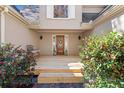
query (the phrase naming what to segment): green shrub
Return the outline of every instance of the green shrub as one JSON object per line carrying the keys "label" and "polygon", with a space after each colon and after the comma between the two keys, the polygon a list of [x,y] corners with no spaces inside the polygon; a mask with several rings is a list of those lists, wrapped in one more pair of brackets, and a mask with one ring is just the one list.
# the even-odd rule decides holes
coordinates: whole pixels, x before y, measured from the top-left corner
{"label": "green shrub", "polygon": [[[17,76],[22,75],[27,75],[31,74],[32,69],[30,68],[33,67],[35,64],[36,66],[35,60],[32,54],[27,52],[23,50],[20,46],[15,48],[12,44],[2,44],[0,47],[0,86],[5,87],[6,87],[12,84],[14,80],[15,80]],[[28,79],[27,82],[29,82]],[[18,81],[17,82],[18,84]]]}
{"label": "green shrub", "polygon": [[110,32],[108,35],[101,37],[94,36],[90,37],[84,39],[85,43],[81,48],[80,56],[84,65],[84,80],[87,81],[87,86],[85,87],[124,87],[124,84],[122,84],[124,79],[124,35],[122,36],[117,35],[117,33],[115,32]]}

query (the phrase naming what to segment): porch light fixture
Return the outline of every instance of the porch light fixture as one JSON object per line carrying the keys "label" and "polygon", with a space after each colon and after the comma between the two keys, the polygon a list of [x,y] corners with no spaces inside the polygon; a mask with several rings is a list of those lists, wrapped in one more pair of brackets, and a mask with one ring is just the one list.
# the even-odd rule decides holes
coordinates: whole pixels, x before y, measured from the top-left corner
{"label": "porch light fixture", "polygon": [[81,40],[81,36],[79,34],[78,39]]}
{"label": "porch light fixture", "polygon": [[43,38],[42,34],[40,37],[40,40],[44,39]]}

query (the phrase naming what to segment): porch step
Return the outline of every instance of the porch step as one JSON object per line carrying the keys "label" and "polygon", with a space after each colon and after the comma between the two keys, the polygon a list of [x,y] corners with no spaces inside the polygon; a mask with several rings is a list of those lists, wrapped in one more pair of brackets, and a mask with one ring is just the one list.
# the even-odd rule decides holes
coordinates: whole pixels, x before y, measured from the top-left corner
{"label": "porch step", "polygon": [[34,73],[38,75],[38,74],[43,73],[73,73],[71,72],[76,73],[81,73],[83,68],[82,63],[71,63],[63,62],[61,63],[50,63],[46,64],[40,63],[37,64],[39,65],[35,66],[35,70]]}
{"label": "porch step", "polygon": [[67,68],[36,68],[34,72],[37,76],[38,75],[41,73],[81,73],[82,72],[82,68],[80,67],[71,67]]}
{"label": "porch step", "polygon": [[38,83],[81,83],[83,78],[83,75],[80,73],[40,73],[40,75],[38,77]]}

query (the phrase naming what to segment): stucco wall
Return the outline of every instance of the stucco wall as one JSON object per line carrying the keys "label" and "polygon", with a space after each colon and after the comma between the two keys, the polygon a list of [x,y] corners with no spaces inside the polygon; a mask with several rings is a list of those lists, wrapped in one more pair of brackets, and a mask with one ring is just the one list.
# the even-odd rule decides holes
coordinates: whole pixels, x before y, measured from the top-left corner
{"label": "stucco wall", "polygon": [[91,34],[94,35],[101,36],[106,34],[110,32],[111,30],[112,32],[112,25],[110,20],[106,22],[99,25],[95,27]]}
{"label": "stucco wall", "polygon": [[42,34],[43,39],[42,37],[42,41],[41,39],[39,43],[41,45],[39,46],[40,48],[41,55],[45,55],[43,56],[48,55],[52,55],[52,34],[50,33],[39,33],[39,38]]}
{"label": "stucco wall", "polygon": [[43,5],[41,6],[40,7],[40,23],[41,21],[40,25],[41,23],[41,28],[44,29],[80,29],[80,24],[82,20],[82,6],[74,6],[76,7],[75,10],[75,14],[76,14],[74,19],[51,19],[47,18],[46,7],[48,6]]}
{"label": "stucco wall", "polygon": [[[41,52],[41,55],[45,56],[46,55],[52,55],[52,34],[64,34],[69,35],[69,55],[73,55],[71,56],[78,55],[79,53],[79,47],[82,43],[82,41],[78,39],[79,34],[80,35],[85,36],[85,34],[81,34],[83,33],[78,31],[80,30],[74,30],[71,32],[70,30],[66,32],[65,30],[61,31],[57,30],[55,30],[59,32],[48,32],[46,31],[42,32],[32,31],[30,30],[23,24],[15,18],[11,16],[7,15],[5,17],[6,21],[5,22],[6,29],[5,29],[6,31],[5,36],[5,40],[7,43],[11,42],[13,44],[18,45],[22,45],[22,46],[25,50],[25,46],[29,44],[31,44],[35,46],[36,47],[40,48]],[[41,41],[40,38],[41,34],[43,37],[43,38]]]}
{"label": "stucco wall", "polygon": [[123,12],[111,20],[113,29],[113,31],[116,31],[121,34],[124,34],[124,12]]}
{"label": "stucco wall", "polygon": [[108,20],[108,18],[104,23],[97,25],[94,29],[94,31],[93,29],[91,34],[94,35],[100,35],[98,36],[104,35],[110,32],[111,31],[116,31],[122,34],[124,34],[124,12],[120,13],[122,14],[119,14],[116,16]]}
{"label": "stucco wall", "polygon": [[5,40],[8,44],[10,42],[13,44],[18,45],[22,45],[22,46],[25,50],[26,47],[25,46],[29,44],[31,44],[35,46],[36,47],[38,47],[38,44],[39,40],[37,32],[28,30],[28,28],[23,24],[15,18],[8,15],[6,15],[5,18],[6,22],[5,20],[5,26],[6,30],[5,31]]}
{"label": "stucco wall", "polygon": [[46,32],[42,33],[44,32],[39,32],[39,38],[42,34],[43,38],[44,39],[40,40],[40,45],[41,55],[52,55],[52,35],[55,34],[65,34],[69,36],[69,55],[78,55],[79,53],[79,47],[81,44],[81,40],[78,39],[78,36],[82,34],[80,33],[62,33],[48,32],[44,33]]}

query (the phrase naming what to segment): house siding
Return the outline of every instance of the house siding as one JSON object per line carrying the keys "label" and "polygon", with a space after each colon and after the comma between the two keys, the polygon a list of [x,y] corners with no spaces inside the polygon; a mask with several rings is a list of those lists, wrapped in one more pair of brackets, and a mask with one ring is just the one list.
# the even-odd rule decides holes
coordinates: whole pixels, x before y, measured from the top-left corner
{"label": "house siding", "polygon": [[79,52],[79,47],[81,44],[81,40],[78,39],[78,36],[81,34],[79,33],[39,33],[39,38],[42,34],[43,38],[44,39],[40,40],[40,45],[41,55],[48,55],[46,56],[50,55],[48,56],[52,55],[52,35],[59,34],[68,35],[69,37],[69,44],[68,42],[69,50],[69,55],[77,56]]}
{"label": "house siding", "polygon": [[46,14],[47,10],[46,11],[47,7],[46,5],[42,5],[41,7],[40,5],[40,27],[43,29],[81,29],[80,25],[82,20],[82,6],[75,6],[75,15],[76,13],[75,18],[71,19],[53,19],[47,18],[47,12]]}
{"label": "house siding", "polygon": [[112,26],[111,21],[107,21],[107,22],[101,24],[94,28],[91,34],[91,35],[95,35],[100,36],[105,35],[112,31]]}
{"label": "house siding", "polygon": [[6,43],[10,43],[10,42],[15,45],[22,45],[22,48],[26,49],[26,45],[30,44],[35,46],[36,47],[40,46],[38,44],[39,40],[37,32],[33,31],[31,31],[22,23],[15,18],[8,15],[5,15],[5,29],[6,27],[5,32],[5,41]]}
{"label": "house siding", "polygon": [[[116,21],[120,20],[121,24],[122,25],[118,25],[123,29],[118,29],[118,26],[115,27],[117,28],[116,30],[121,33],[124,33],[124,19],[124,13],[122,13],[118,15],[117,16],[107,20],[97,25],[93,30],[89,31],[84,31],[80,29],[82,29],[80,25],[80,24],[82,20],[82,6],[74,6],[76,7],[75,12],[76,15],[74,19],[53,19],[47,18],[46,7],[47,7],[46,5],[42,5],[41,7],[40,5],[40,26],[42,29],[36,31],[30,30],[21,22],[15,18],[6,14],[5,17],[5,23],[6,29],[5,36],[5,40],[8,44],[10,42],[13,44],[18,45],[22,45],[22,46],[25,50],[25,46],[29,44],[31,44],[40,49],[41,51],[41,55],[52,55],[52,35],[55,34],[65,34],[69,35],[69,55],[73,55],[74,56],[79,54],[79,47],[83,42],[80,40],[78,40],[78,36],[81,35],[82,35],[82,38],[86,36],[93,35],[95,35],[102,36],[107,34],[113,30],[113,26],[112,21],[116,19],[118,20]],[[40,38],[41,34],[43,37],[43,39],[41,41]],[[55,29],[55,33],[54,31]],[[46,31],[43,31],[44,30]],[[74,31],[71,31],[72,30]]]}
{"label": "house siding", "polygon": [[[47,31],[43,31],[43,28],[41,32],[39,31],[29,30],[26,25],[25,25],[20,21],[12,16],[11,16],[7,14],[5,16],[5,42],[7,43],[11,43],[18,46],[19,45],[23,46],[21,47],[25,49],[26,49],[26,45],[30,45],[29,44],[33,45],[41,50],[41,55],[46,56],[52,56],[52,35],[55,34],[65,34],[69,36],[69,55],[72,56],[78,56],[79,54],[79,47],[82,43],[82,41],[78,39],[78,37],[79,35],[83,37],[86,35],[84,34],[86,31],[83,33],[78,29],[79,30],[75,30],[80,27],[81,16],[82,11],[79,13],[78,11],[78,13],[80,16],[77,17],[77,15],[76,15],[76,19],[59,20],[45,19],[40,19],[45,21],[43,22],[43,21],[40,22],[42,23],[47,27],[48,31],[49,29],[48,33]],[[80,8],[81,10],[81,6],[76,6],[76,10]],[[43,37],[43,39],[41,41],[40,38],[41,34]],[[56,31],[54,32],[53,30],[52,27],[55,28]],[[52,30],[50,33],[49,31],[51,30]],[[45,6],[41,6],[44,7],[45,9]],[[46,21],[47,23],[44,24]],[[70,30],[73,29],[73,31]],[[44,13],[43,15],[45,15]],[[59,30],[60,28],[60,32]],[[68,30],[69,28],[69,32]],[[52,24],[53,23],[55,24]],[[65,25],[62,25],[63,24]],[[79,25],[76,25],[77,24]]]}
{"label": "house siding", "polygon": [[[102,23],[96,26],[92,31],[91,35],[98,35],[99,36],[107,34],[112,31],[117,31],[119,33],[124,34],[124,12],[122,12],[122,13],[117,15],[117,16],[105,21],[105,22]],[[115,23],[113,23],[114,20]]]}

